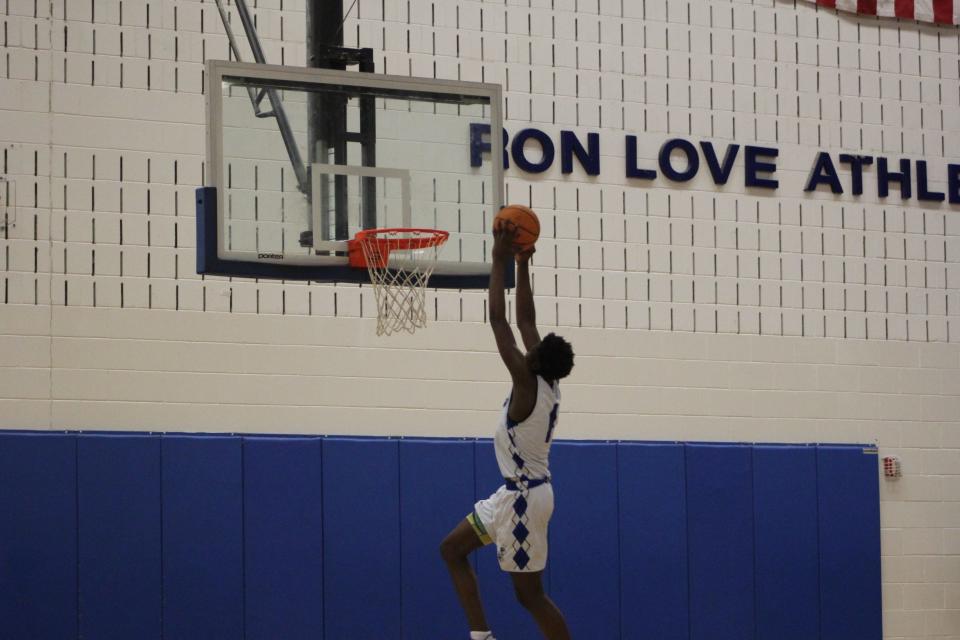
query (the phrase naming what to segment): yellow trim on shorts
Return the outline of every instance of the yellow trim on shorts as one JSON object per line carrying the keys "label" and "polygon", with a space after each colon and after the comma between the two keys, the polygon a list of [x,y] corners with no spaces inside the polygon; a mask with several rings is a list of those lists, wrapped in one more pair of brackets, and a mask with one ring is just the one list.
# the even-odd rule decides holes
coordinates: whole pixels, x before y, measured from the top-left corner
{"label": "yellow trim on shorts", "polygon": [[473,529],[482,543],[486,545],[492,544],[493,542],[476,512],[475,511],[467,515],[466,519]]}

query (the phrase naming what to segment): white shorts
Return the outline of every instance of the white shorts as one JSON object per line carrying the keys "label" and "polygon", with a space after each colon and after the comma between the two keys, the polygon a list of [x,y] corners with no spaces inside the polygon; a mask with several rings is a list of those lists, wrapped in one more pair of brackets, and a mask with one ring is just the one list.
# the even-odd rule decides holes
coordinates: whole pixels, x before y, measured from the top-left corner
{"label": "white shorts", "polygon": [[490,497],[475,504],[474,511],[467,518],[484,544],[496,544],[498,559],[501,569],[508,572],[538,572],[545,569],[548,551],[548,526],[554,507],[554,495],[551,483],[545,483],[524,491],[510,491],[503,485]]}

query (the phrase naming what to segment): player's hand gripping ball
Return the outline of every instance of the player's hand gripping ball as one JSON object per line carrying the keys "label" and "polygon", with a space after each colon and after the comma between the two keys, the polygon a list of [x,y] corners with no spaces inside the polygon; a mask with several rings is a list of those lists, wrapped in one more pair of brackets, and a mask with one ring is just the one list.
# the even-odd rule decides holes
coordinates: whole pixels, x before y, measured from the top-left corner
{"label": "player's hand gripping ball", "polygon": [[504,225],[516,229],[515,243],[521,252],[525,251],[533,247],[540,235],[540,224],[537,216],[532,209],[522,205],[507,205],[497,213],[494,223],[494,229],[498,230]]}

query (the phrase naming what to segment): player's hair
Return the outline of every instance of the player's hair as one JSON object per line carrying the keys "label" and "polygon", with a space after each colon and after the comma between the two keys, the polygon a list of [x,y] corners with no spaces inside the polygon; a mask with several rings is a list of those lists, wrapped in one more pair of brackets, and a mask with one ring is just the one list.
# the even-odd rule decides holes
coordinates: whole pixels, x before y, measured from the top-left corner
{"label": "player's hair", "polygon": [[559,380],[569,375],[574,365],[574,354],[571,344],[561,337],[551,332],[542,339],[537,349],[539,368],[538,373],[548,380]]}

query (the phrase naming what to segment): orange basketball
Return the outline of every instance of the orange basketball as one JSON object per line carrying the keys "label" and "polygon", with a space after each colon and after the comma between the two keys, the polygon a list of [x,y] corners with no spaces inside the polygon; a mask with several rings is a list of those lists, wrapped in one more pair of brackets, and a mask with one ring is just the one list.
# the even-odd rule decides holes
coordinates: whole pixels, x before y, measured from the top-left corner
{"label": "orange basketball", "polygon": [[517,229],[516,243],[525,248],[532,246],[536,243],[540,233],[540,225],[538,217],[532,209],[522,205],[507,205],[497,213],[493,228],[497,229],[506,222],[514,225]]}

